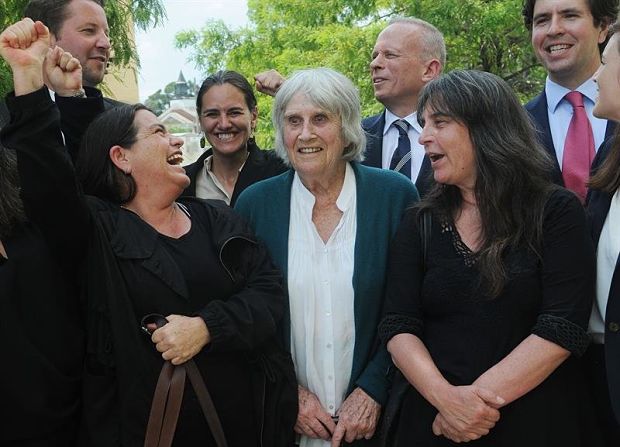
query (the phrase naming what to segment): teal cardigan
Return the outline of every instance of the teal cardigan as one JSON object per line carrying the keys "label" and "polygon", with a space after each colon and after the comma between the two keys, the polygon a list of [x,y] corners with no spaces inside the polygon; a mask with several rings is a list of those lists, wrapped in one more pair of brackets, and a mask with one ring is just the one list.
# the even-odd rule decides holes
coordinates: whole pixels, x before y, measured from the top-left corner
{"label": "teal cardigan", "polygon": [[[420,199],[415,186],[405,176],[391,171],[368,167],[352,161],[352,167],[355,174],[357,197],[357,232],[355,241],[353,282],[354,298],[355,342],[351,378],[348,389],[348,394],[356,387],[362,388],[365,392],[382,405],[386,402],[390,380],[391,360],[387,351],[377,340],[377,327],[380,319],[383,304],[389,244],[401,220],[404,210]],[[290,170],[280,175],[249,186],[239,197],[234,208],[247,219],[257,235],[267,246],[275,263],[287,278],[288,256],[288,242],[291,192],[294,171]],[[284,344],[290,346],[290,319],[284,323]]]}

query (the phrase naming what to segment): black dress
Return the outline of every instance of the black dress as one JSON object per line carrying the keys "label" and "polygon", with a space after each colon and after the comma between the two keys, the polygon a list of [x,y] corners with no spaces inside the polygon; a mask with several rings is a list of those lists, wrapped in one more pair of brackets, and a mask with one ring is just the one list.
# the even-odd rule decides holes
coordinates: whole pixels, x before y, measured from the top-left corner
{"label": "black dress", "polygon": [[[583,209],[572,194],[559,189],[551,195],[545,208],[541,260],[530,250],[522,248],[510,250],[505,257],[509,279],[501,294],[493,299],[486,296],[481,286],[476,254],[470,251],[462,241],[452,222],[433,216],[431,239],[426,258],[426,272],[422,272],[420,242],[416,213],[413,209],[406,216],[393,242],[389,271],[386,313],[379,330],[385,342],[398,333],[413,333],[422,340],[442,374],[452,385],[468,385],[510,353],[516,346],[532,333],[566,348],[574,354],[559,367],[539,386],[500,410],[501,419],[488,435],[472,443],[487,446],[594,446],[596,435],[584,426],[584,407],[586,403],[575,357],[583,353],[587,345],[586,329],[590,310],[594,276],[593,248],[587,238]],[[431,426],[437,412],[411,385],[405,396],[396,430],[397,446],[446,446],[455,444],[446,438],[433,435]]]}

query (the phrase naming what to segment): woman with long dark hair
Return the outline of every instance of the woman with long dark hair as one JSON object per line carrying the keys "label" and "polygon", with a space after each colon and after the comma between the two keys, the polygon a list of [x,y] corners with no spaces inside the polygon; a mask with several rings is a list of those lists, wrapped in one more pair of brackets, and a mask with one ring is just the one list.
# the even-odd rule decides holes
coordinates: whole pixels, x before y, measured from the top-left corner
{"label": "woman with long dark hair", "polygon": [[436,184],[424,200],[407,214],[392,244],[388,273],[386,312],[380,326],[380,334],[404,378],[409,382],[395,430],[395,445],[447,446],[466,441],[485,446],[596,446],[595,435],[584,429],[579,416],[584,401],[575,360],[587,348],[587,321],[590,309],[594,267],[592,246],[587,237],[583,208],[574,194],[549,183],[547,173],[550,163],[542,149],[538,147],[529,119],[508,84],[493,74],[475,71],[453,71],[428,84],[421,95],[417,110],[423,129],[420,139],[432,164]]}

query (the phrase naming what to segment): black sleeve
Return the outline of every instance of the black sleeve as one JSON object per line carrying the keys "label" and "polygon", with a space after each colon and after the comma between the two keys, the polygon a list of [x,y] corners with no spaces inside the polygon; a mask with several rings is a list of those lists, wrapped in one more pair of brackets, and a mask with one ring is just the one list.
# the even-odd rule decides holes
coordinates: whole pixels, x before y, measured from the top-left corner
{"label": "black sleeve", "polygon": [[83,257],[86,244],[89,214],[75,177],[73,167],[63,144],[63,138],[60,131],[58,111],[50,97],[46,87],[27,95],[16,97],[10,94],[7,98],[7,105],[11,114],[11,122],[2,130],[1,137],[5,146],[16,151],[22,198],[29,219],[40,228],[58,260],[74,263]]}
{"label": "black sleeve", "polygon": [[386,293],[386,301],[384,309],[384,315],[379,326],[379,335],[383,343],[387,343],[392,337],[400,333],[411,333],[421,337],[423,327],[420,294],[423,280],[422,253],[420,232],[417,220],[417,210],[411,208],[406,213],[397,231],[391,244],[388,265]]}
{"label": "black sleeve", "polygon": [[532,331],[535,334],[559,345],[577,355],[583,354],[588,344],[588,337],[586,332],[594,294],[595,280],[595,259],[593,245],[587,233],[585,214],[582,206],[573,194],[562,189],[552,194],[546,206],[543,227],[542,266],[543,299],[537,322]]}
{"label": "black sleeve", "polygon": [[228,207],[222,207],[215,225],[235,225],[242,229],[239,237],[231,240],[224,244],[221,254],[222,261],[235,277],[241,279],[243,286],[239,291],[224,301],[216,300],[210,302],[197,313],[204,319],[212,338],[210,348],[214,350],[252,350],[276,335],[278,325],[286,310],[286,294],[281,273],[273,264],[265,246],[257,240],[238,215]]}
{"label": "black sleeve", "polygon": [[56,102],[60,111],[61,127],[69,153],[74,164],[77,162],[82,136],[92,121],[105,110],[103,97],[100,91],[94,88],[85,87],[87,97],[83,98],[63,97],[56,95]]}

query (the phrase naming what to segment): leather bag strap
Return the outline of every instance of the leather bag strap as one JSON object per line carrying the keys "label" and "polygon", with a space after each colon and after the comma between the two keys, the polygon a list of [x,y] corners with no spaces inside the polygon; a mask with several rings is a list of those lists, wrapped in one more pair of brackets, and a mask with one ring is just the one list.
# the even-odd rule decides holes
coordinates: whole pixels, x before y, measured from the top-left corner
{"label": "leather bag strap", "polygon": [[211,432],[218,447],[226,447],[228,446],[221,423],[211,397],[199,371],[193,360],[188,360],[184,365],[192,385],[210,429]]}
{"label": "leather bag strap", "polygon": [[[221,423],[211,397],[200,373],[194,361],[191,359],[181,365],[175,366],[169,361],[165,362],[159,375],[154,394],[145,435],[144,447],[171,447],[176,429],[185,387],[186,375],[189,378],[213,437],[216,442],[217,447],[228,447]],[[161,314],[148,314],[141,319],[141,330],[150,337],[154,330],[153,325],[159,328],[165,325],[168,321]]]}
{"label": "leather bag strap", "polygon": [[[165,361],[159,376],[154,394],[145,437],[144,447],[170,447],[174,433],[182,399],[185,377],[184,372],[179,374],[179,368],[175,368],[169,361]],[[168,429],[172,426],[172,437],[163,432]],[[163,444],[161,441],[163,437],[167,439],[170,438],[169,444]],[[173,413],[176,406],[176,414]]]}

